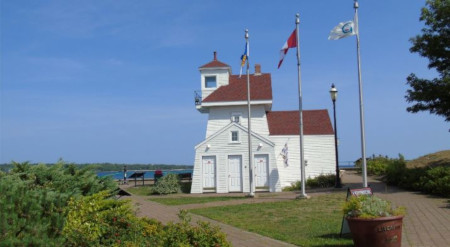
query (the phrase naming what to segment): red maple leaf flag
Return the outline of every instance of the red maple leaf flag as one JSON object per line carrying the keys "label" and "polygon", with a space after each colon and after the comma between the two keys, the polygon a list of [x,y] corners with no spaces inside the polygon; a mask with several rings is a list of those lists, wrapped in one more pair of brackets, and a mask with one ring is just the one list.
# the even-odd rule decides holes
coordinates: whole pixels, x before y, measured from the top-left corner
{"label": "red maple leaf flag", "polygon": [[287,53],[289,48],[293,48],[297,47],[297,39],[296,28],[289,37],[288,39],[283,46],[280,51],[280,60],[278,64],[278,68],[280,68],[281,65],[285,56]]}

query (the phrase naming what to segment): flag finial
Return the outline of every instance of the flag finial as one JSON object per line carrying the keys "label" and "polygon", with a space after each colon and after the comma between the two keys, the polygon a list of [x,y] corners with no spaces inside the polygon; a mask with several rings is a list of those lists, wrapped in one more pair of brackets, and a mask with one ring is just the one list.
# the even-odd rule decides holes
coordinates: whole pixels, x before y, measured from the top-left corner
{"label": "flag finial", "polygon": [[248,33],[248,29],[245,29],[245,37],[247,40],[249,36]]}
{"label": "flag finial", "polygon": [[296,15],[296,24],[299,24],[300,22],[299,18],[300,14],[298,12]]}
{"label": "flag finial", "polygon": [[354,7],[355,9],[359,8],[359,5],[357,0],[355,0],[354,3]]}

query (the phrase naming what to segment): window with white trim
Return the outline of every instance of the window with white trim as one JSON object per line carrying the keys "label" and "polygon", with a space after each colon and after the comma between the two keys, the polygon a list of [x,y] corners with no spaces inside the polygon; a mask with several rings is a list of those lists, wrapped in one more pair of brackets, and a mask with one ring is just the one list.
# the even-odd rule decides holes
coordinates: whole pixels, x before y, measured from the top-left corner
{"label": "window with white trim", "polygon": [[205,76],[205,88],[215,88],[217,87],[216,76]]}
{"label": "window with white trim", "polygon": [[240,113],[232,113],[231,120],[233,122],[240,124],[241,122],[241,118],[242,114]]}
{"label": "window with white trim", "polygon": [[239,142],[239,131],[231,131],[231,142]]}

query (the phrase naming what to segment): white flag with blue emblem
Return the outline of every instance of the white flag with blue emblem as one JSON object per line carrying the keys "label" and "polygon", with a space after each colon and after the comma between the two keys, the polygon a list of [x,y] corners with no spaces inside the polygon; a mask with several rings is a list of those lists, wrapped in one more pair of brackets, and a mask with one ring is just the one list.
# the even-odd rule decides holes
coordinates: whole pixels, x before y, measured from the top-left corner
{"label": "white flag with blue emblem", "polygon": [[329,35],[328,40],[336,40],[350,36],[356,35],[356,31],[354,22],[352,21],[348,21],[346,22],[342,22],[332,29]]}

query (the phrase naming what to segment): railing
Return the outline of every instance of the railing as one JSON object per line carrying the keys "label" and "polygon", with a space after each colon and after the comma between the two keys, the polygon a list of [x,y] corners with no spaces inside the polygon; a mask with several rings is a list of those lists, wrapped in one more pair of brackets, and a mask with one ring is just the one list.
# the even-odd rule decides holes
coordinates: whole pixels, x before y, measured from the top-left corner
{"label": "railing", "polygon": [[198,106],[196,105],[201,105],[202,99],[201,95],[201,91],[194,91],[194,92],[195,105]]}

